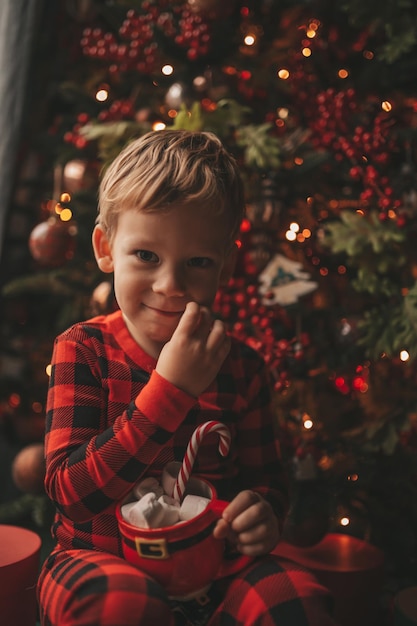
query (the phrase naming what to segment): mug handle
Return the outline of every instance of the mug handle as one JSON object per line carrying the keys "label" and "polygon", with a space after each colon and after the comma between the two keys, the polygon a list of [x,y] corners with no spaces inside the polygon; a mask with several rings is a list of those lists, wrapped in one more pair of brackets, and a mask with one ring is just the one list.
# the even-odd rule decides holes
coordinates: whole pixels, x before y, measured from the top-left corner
{"label": "mug handle", "polygon": [[[233,556],[229,559],[223,561],[216,575],[216,579],[226,577],[237,573],[248,565],[255,559],[249,556],[240,554],[236,552],[237,556]],[[229,502],[217,499],[210,501],[209,507],[215,516],[220,519],[225,508],[228,506]]]}

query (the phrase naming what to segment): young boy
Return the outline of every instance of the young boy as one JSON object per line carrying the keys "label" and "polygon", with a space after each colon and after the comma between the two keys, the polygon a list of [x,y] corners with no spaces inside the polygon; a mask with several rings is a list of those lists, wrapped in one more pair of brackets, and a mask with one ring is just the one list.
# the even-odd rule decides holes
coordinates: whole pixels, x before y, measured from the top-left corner
{"label": "young boy", "polygon": [[235,240],[244,211],[243,188],[237,164],[213,134],[168,130],[150,133],[129,144],[108,168],[100,185],[98,221],[93,233],[93,248],[99,269],[113,275],[118,311],[74,325],[55,340],[47,407],[46,448],[46,491],[58,509],[52,532],[58,544],[43,566],[39,582],[40,613],[42,626],[171,626],[182,621],[178,608],[157,582],[123,559],[114,507],[147,473],[160,474],[168,461],[181,461],[194,429],[204,421],[217,420],[227,425],[233,437],[228,457],[218,456],[216,436],[200,447],[193,471],[213,483],[222,499],[230,501],[213,532],[216,538],[233,542],[241,553],[255,558],[248,567],[233,577],[213,583],[207,600],[211,615],[196,617],[194,624],[231,625],[329,626],[334,623],[325,610],[326,592],[311,576],[296,565],[269,555],[278,542],[287,508],[287,492],[271,410],[267,371],[261,358],[253,350],[229,337],[221,320],[213,320],[210,310],[218,287],[227,283],[232,274],[236,249]]}

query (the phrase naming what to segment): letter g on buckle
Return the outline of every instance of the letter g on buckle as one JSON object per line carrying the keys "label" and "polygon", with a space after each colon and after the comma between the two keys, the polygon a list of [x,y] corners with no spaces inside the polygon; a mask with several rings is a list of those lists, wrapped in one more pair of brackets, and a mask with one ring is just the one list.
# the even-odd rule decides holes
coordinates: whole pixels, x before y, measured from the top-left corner
{"label": "letter g on buckle", "polygon": [[143,558],[156,559],[168,559],[169,557],[166,541],[165,539],[160,539],[156,540],[136,538],[135,541],[137,553]]}

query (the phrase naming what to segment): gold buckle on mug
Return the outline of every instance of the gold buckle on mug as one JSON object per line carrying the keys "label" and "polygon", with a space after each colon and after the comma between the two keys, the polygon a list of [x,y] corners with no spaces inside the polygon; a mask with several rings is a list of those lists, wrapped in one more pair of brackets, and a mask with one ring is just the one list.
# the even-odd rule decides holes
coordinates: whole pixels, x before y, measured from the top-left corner
{"label": "gold buckle on mug", "polygon": [[162,539],[155,540],[151,539],[135,538],[136,550],[140,557],[146,558],[162,560],[163,559],[168,559],[169,557],[166,540],[162,538]]}

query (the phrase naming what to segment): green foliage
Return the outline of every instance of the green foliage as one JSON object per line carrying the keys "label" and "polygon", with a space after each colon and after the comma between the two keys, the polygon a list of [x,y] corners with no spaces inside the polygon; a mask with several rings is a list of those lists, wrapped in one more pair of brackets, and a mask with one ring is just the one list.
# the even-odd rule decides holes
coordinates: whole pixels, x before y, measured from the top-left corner
{"label": "green foliage", "polygon": [[236,137],[237,145],[244,149],[244,157],[246,165],[251,168],[267,171],[272,171],[279,168],[281,163],[280,156],[281,149],[278,139],[271,134],[271,124],[266,123],[259,125],[249,125],[240,127],[236,133]]}
{"label": "green foliage", "polygon": [[329,247],[334,254],[342,253],[348,257],[348,264],[356,269],[356,276],[352,281],[352,285],[358,292],[367,292],[374,295],[391,296],[397,294],[401,286],[398,279],[398,270],[405,265],[407,259],[402,247],[406,236],[405,232],[389,221],[380,221],[375,211],[366,216],[350,211],[341,211],[340,220],[328,224],[322,241],[325,246]]}
{"label": "green foliage", "polygon": [[361,0],[347,0],[342,5],[342,9],[348,14],[350,23],[355,27],[366,28],[377,37],[383,37],[383,42],[379,47],[379,58],[388,62],[392,63],[411,51],[417,45],[417,17],[415,0],[384,0],[381,4],[381,0],[369,0],[365,2]]}
{"label": "green foliage", "polygon": [[397,356],[402,349],[406,348],[410,356],[410,362],[414,362],[417,357],[417,282],[408,291],[398,305],[388,304],[376,307],[364,312],[363,318],[359,324],[359,328],[362,334],[360,342],[367,347],[367,353],[372,358],[379,359],[382,353],[391,358]]}
{"label": "green foliage", "polygon": [[106,123],[93,121],[80,129],[80,134],[84,136],[88,141],[93,141],[97,143],[97,154],[103,163],[109,163],[115,158],[124,146],[131,140],[142,135],[151,130],[151,126],[148,124],[131,121],[105,122]]}

